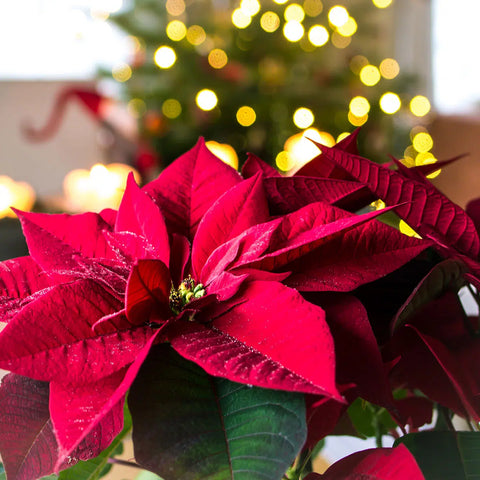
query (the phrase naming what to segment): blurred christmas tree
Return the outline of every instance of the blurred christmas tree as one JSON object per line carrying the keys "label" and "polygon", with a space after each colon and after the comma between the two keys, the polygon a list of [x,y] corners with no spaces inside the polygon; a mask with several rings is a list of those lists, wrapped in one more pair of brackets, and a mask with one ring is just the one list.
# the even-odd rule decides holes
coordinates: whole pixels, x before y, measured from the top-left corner
{"label": "blurred christmas tree", "polygon": [[[401,157],[408,141],[408,134],[393,126],[393,122],[408,125],[402,118],[414,116],[407,107],[414,96],[414,81],[399,74],[399,64],[391,57],[392,45],[388,8],[393,0],[350,0],[346,9],[331,0],[304,0],[302,4],[284,0],[135,0],[121,12],[110,19],[127,32],[135,46],[135,55],[129,65],[122,65],[107,73],[123,84],[123,93],[129,109],[138,118],[143,135],[151,139],[160,156],[163,166],[195,143],[198,136],[233,146],[243,160],[246,151],[252,151],[286,171],[295,166],[295,151],[300,147],[296,141],[307,128],[311,137],[331,145],[344,133],[364,124],[361,152],[383,160],[386,151]],[[429,103],[425,97],[417,97],[417,103],[423,107],[415,113],[421,117],[429,111]],[[303,139],[308,148],[317,149]]]}

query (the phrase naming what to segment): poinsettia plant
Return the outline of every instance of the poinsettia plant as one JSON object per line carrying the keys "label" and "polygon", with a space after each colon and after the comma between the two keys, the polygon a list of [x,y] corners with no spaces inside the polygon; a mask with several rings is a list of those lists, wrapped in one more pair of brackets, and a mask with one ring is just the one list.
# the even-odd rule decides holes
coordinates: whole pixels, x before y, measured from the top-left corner
{"label": "poinsettia plant", "polygon": [[[450,418],[455,413],[476,431],[480,417],[478,358],[480,354],[477,319],[467,317],[458,296],[461,287],[478,287],[480,244],[476,220],[437,191],[425,177],[429,169],[379,166],[356,154],[356,132],[331,149],[322,147],[323,153],[292,176],[284,177],[252,154],[240,174],[213,155],[201,140],[142,189],[130,177],[119,209],[74,215],[17,212],[31,255],[0,263],[0,312],[4,327],[0,334],[0,367],[8,371],[0,387],[0,450],[8,480],[32,480],[55,474],[61,479],[98,479],[131,429],[135,458],[133,465],[152,471],[166,480],[187,479],[379,479],[466,478],[478,472],[471,452],[480,446],[477,432],[455,432]],[[359,452],[336,463],[323,474],[313,472],[312,460],[325,436],[338,433],[377,437],[378,444],[387,432],[397,437],[395,447]],[[400,217],[419,233],[419,238],[405,235],[382,219],[387,215]],[[378,197],[389,206],[379,211],[367,208]],[[418,432],[427,423],[430,431]]]}

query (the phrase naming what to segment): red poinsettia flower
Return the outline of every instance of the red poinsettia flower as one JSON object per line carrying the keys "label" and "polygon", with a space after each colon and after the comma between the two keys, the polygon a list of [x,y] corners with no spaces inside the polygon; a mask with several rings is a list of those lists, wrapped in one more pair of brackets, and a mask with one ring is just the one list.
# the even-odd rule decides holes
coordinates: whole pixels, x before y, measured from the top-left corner
{"label": "red poinsettia flower", "polygon": [[[336,385],[334,344],[323,308],[306,300],[297,290],[346,292],[390,272],[418,254],[427,246],[373,220],[378,212],[356,216],[322,202],[311,203],[289,215],[271,218],[260,175],[244,180],[236,172],[215,158],[200,141],[195,148],[181,157],[142,190],[130,178],[118,213],[111,210],[74,216],[19,213],[31,256],[3,263],[0,272],[1,311],[7,324],[0,335],[0,367],[32,379],[49,383],[49,412],[59,448],[54,460],[56,470],[87,441],[90,456],[96,456],[120,431],[124,397],[154,342],[168,341],[178,353],[202,366],[209,374],[256,386],[309,393],[342,401]],[[350,315],[348,308],[332,305],[335,315]]]}

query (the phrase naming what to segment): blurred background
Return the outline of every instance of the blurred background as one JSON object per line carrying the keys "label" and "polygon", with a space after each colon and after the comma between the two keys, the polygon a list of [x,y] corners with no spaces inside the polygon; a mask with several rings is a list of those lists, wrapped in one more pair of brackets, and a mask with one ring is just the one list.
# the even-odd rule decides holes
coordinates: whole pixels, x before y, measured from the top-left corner
{"label": "blurred background", "polygon": [[[478,0],[254,0],[17,0],[0,2],[0,259],[11,258],[26,252],[18,224],[8,207],[49,212],[98,210],[118,204],[127,172],[133,169],[138,182],[147,182],[204,135],[212,151],[237,168],[251,151],[288,175],[320,152],[305,139],[305,135],[331,146],[360,126],[360,154],[383,163],[391,153],[411,167],[467,153],[467,157],[445,171],[432,173],[432,181],[453,200],[463,206],[479,194],[480,162],[480,65],[476,58],[480,40]],[[116,473],[114,478],[135,478],[134,474]],[[335,447],[331,447],[329,461],[335,461]]]}

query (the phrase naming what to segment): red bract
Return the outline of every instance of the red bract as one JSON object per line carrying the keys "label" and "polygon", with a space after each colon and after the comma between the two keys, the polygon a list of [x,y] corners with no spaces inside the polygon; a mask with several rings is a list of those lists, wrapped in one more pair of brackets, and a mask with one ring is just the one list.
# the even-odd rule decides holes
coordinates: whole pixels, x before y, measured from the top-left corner
{"label": "red bract", "polygon": [[[0,335],[0,367],[38,381],[49,382],[50,416],[56,435],[55,469],[61,468],[65,460],[94,432],[98,441],[89,453],[93,458],[121,429],[121,409],[125,396],[153,343],[168,341],[179,354],[203,367],[209,374],[256,386],[315,394],[342,401],[336,387],[334,343],[322,307],[306,300],[297,290],[346,292],[388,273],[420,253],[429,243],[411,239],[374,220],[378,212],[356,216],[322,202],[311,203],[288,215],[271,218],[260,174],[243,181],[239,174],[216,158],[200,142],[142,190],[130,178],[118,213],[111,210],[74,216],[19,213],[31,256],[4,263],[0,272],[3,317],[8,323]],[[334,311],[343,320],[359,311],[356,301]],[[368,358],[380,372],[377,352],[371,351]],[[358,332],[366,331],[363,319],[359,319]],[[370,331],[364,347],[371,350]],[[364,378],[356,371],[354,380]],[[13,462],[6,453],[5,463]]]}

